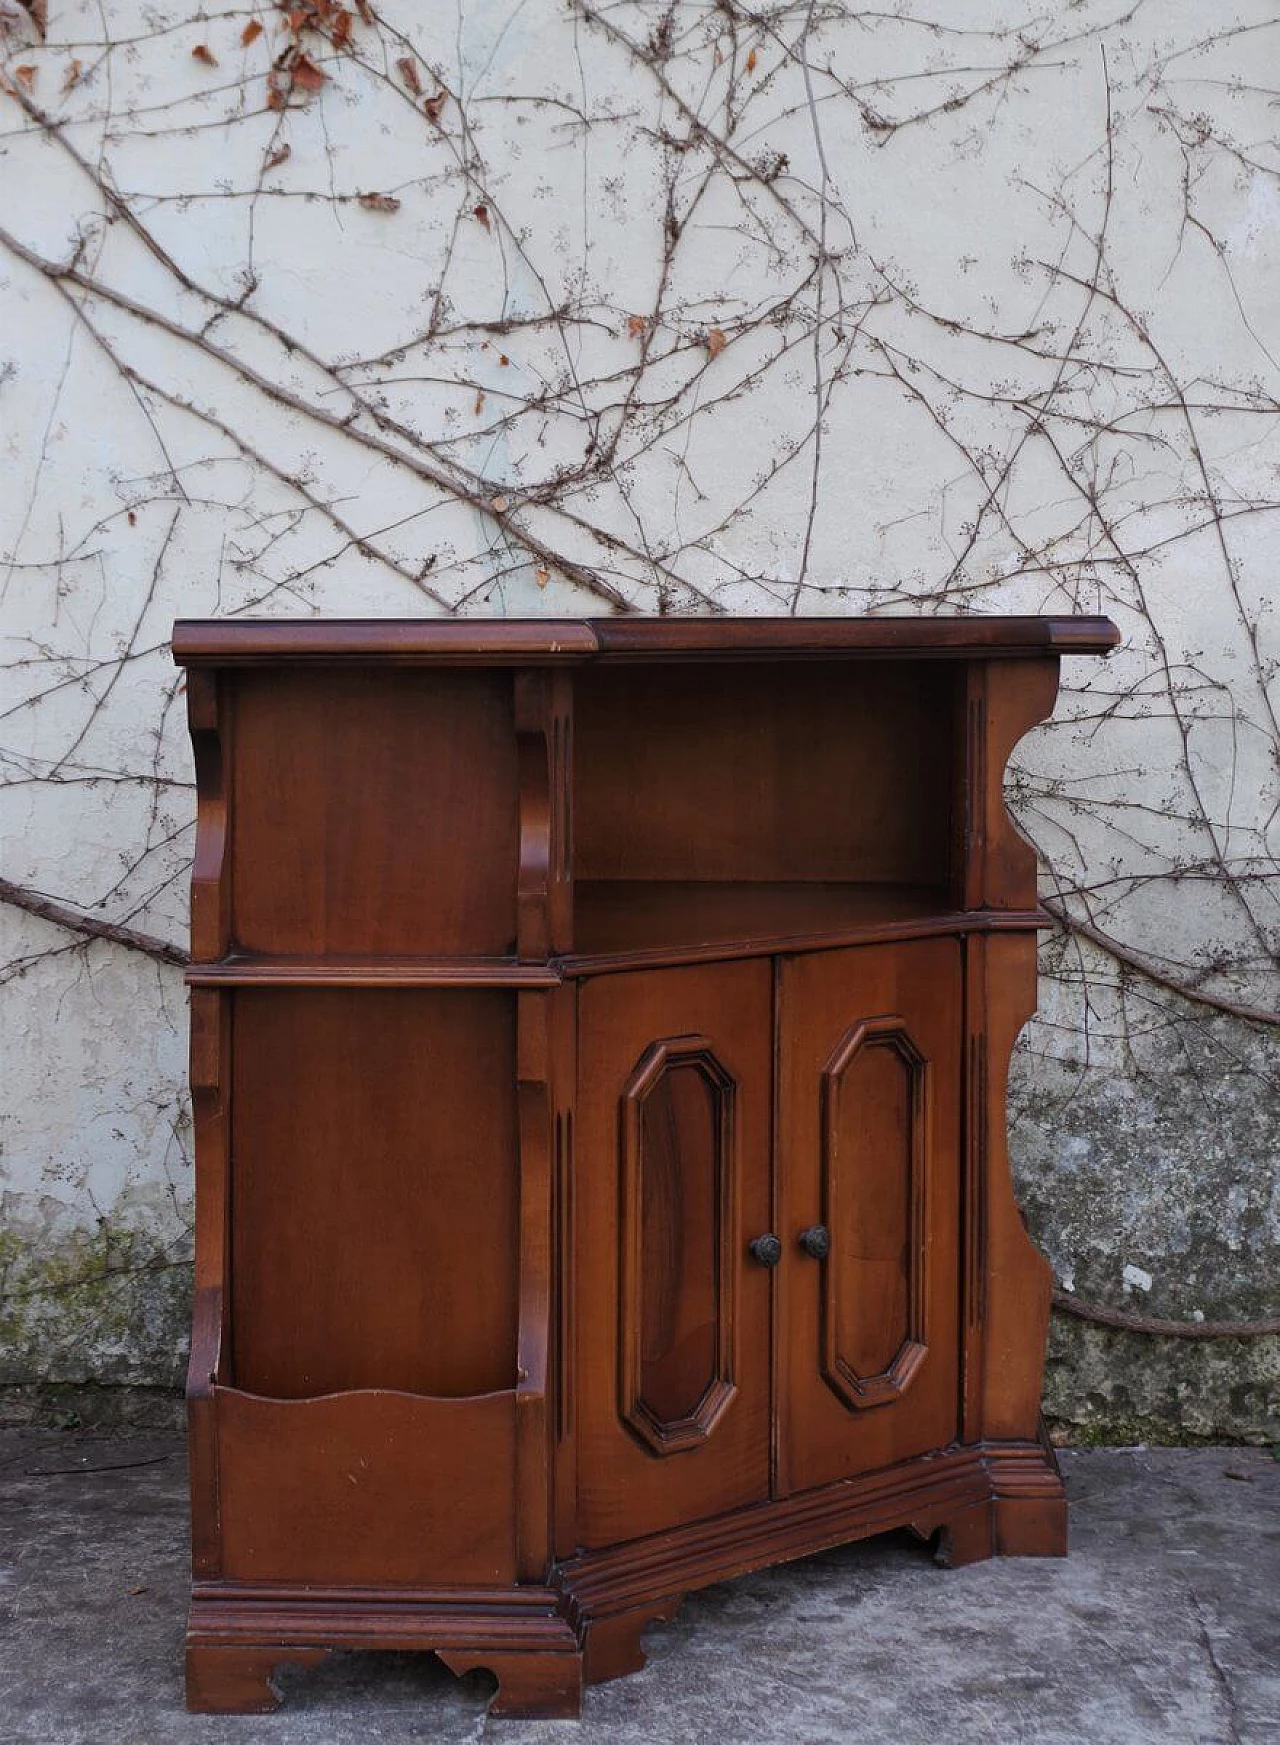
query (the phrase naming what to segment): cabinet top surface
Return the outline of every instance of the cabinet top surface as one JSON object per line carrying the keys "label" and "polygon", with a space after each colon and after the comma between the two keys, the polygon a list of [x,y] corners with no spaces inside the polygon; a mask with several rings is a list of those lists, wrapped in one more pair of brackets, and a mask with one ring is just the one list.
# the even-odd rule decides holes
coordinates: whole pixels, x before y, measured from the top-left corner
{"label": "cabinet top surface", "polygon": [[822,657],[947,658],[1105,654],[1119,642],[1119,630],[1105,617],[965,616],[905,617],[621,617],[583,619],[243,619],[178,621],[173,629],[173,655],[178,664],[383,661],[395,663],[503,665],[682,659],[706,660]]}

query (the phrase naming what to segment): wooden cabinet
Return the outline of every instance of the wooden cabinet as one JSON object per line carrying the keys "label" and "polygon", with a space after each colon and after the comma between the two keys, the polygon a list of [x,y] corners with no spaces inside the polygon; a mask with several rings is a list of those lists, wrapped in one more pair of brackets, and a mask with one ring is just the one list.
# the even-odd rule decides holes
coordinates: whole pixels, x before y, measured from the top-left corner
{"label": "wooden cabinet", "polygon": [[1103,653],[1116,639],[1105,620],[612,620],[179,624],[174,653],[186,667],[201,808],[193,876],[192,1069],[197,1178],[196,1292],[189,1390],[194,1582],[188,1641],[188,1700],[199,1709],[269,1708],[271,1667],[345,1646],[433,1649],[454,1669],[490,1668],[500,1714],[574,1714],[583,1684],[640,1666],[640,1631],[694,1586],[904,1524],[938,1539],[945,1560],[1065,1549],[1063,1491],[1037,1419],[1050,1281],[1017,1216],[1004,1145],[1004,1081],[1016,1033],[1034,1007],[1035,859],[1003,810],[1001,775],[1015,740],[1053,707],[1059,653]]}

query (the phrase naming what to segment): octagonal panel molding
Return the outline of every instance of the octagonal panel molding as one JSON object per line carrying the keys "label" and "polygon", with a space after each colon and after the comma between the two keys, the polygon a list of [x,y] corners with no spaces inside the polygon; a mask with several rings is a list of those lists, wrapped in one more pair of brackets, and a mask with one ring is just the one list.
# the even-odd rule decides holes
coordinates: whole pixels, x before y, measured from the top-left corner
{"label": "octagonal panel molding", "polygon": [[820,1325],[822,1375],[827,1385],[849,1408],[861,1410],[890,1402],[904,1394],[926,1357],[925,1247],[929,1064],[901,1017],[888,1015],[857,1022],[840,1039],[822,1072],[822,1219],[830,1233],[830,1254],[823,1266]]}
{"label": "octagonal panel molding", "polygon": [[668,1455],[703,1445],[734,1398],[735,1171],[734,1114],[735,1082],[703,1036],[685,1036],[654,1041],[644,1053],[622,1092],[619,1412],[628,1429],[654,1454]]}

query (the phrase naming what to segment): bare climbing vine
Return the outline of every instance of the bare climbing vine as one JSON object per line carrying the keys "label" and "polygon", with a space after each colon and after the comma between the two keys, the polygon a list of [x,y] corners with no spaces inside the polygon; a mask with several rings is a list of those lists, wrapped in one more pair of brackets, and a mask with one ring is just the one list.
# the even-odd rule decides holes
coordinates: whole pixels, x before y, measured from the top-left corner
{"label": "bare climbing vine", "polygon": [[1272,7],[1246,0],[1223,11],[1143,0],[858,6],[830,0],[557,0],[437,9],[362,0],[174,7],[0,0],[0,419],[8,456],[0,549],[7,655],[0,779],[8,843],[0,899],[20,921],[1,979],[28,984],[49,955],[121,949],[179,963],[193,802],[166,633],[176,613],[1088,611],[1115,617],[1125,645],[1106,667],[1068,677],[1056,724],[1025,746],[1010,798],[1044,858],[1054,996],[1027,1046],[1070,1071],[1150,1072],[1150,1042],[1256,1056],[1280,1019],[1280,732],[1273,567],[1280,332],[1264,266],[1280,213],[1279,31]]}

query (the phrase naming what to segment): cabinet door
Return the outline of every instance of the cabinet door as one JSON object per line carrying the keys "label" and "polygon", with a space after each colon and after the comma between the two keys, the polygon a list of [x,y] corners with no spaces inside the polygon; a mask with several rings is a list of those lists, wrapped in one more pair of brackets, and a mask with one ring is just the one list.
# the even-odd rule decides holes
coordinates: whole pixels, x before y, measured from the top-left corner
{"label": "cabinet door", "polygon": [[778,1123],[776,1143],[781,1235],[779,1495],[866,1473],[952,1442],[959,1432],[958,1236],[960,1132],[961,972],[957,942],[929,940],[816,954],[784,960],[780,966]]}
{"label": "cabinet door", "polygon": [[769,1383],[770,1271],[749,1259],[747,1244],[770,1227],[769,1153],[772,1050],[771,965],[758,961],[608,975],[586,982],[580,995],[578,1116],[574,1147],[576,1351],[574,1389],[579,1441],[578,1542],[589,1547],[630,1539],[763,1499],[769,1492]]}

